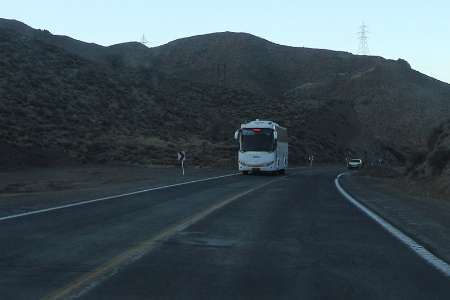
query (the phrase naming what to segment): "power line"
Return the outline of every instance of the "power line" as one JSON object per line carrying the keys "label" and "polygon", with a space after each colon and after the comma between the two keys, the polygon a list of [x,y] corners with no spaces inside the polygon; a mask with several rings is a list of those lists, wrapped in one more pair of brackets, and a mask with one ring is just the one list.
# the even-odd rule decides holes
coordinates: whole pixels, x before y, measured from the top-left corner
{"label": "power line", "polygon": [[367,55],[371,52],[369,52],[368,41],[368,27],[364,22],[360,25],[358,35],[359,45],[357,53],[361,55]]}

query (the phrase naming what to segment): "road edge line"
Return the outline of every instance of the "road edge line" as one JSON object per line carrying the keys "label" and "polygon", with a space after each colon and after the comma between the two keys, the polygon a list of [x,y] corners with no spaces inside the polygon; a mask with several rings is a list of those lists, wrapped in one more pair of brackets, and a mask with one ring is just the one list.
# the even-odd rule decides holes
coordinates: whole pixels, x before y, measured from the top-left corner
{"label": "road edge line", "polygon": [[436,256],[428,250],[406,234],[396,227],[374,212],[353,197],[340,185],[339,180],[343,175],[348,175],[348,173],[341,173],[335,178],[334,182],[337,189],[345,198],[367,216],[380,225],[389,233],[396,238],[430,265],[437,270],[450,279],[450,266],[447,262]]}
{"label": "road edge line", "polygon": [[229,177],[238,175],[240,173],[233,173],[217,176],[194,180],[179,183],[139,190],[122,194],[112,195],[94,199],[75,202],[63,205],[40,209],[22,213],[16,214],[0,217],[0,222],[12,219],[49,212],[68,208],[85,205],[102,201],[119,198],[142,193],[158,190],[181,186],[189,184],[207,181]]}

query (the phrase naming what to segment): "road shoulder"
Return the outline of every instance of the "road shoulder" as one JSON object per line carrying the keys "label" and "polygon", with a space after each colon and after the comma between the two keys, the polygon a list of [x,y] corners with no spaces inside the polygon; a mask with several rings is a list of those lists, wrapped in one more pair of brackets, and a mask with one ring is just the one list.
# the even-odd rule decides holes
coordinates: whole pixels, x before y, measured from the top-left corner
{"label": "road shoulder", "polygon": [[[73,203],[134,192],[151,188],[199,180],[236,173],[236,170],[224,168],[220,169],[208,168],[188,168],[184,177],[179,168],[171,167],[106,165],[102,166],[85,166],[50,168],[38,168],[19,170],[12,172],[0,172],[0,178],[2,182],[0,185],[0,217],[11,215]],[[1,186],[26,187],[8,193]],[[54,182],[58,183],[65,182],[66,184],[60,188],[53,188]]]}
{"label": "road shoulder", "polygon": [[428,249],[434,254],[447,262],[450,262],[450,202],[426,197],[413,197],[393,188],[386,180],[365,176],[358,176],[350,175],[341,177],[340,182],[343,188],[349,193],[369,208],[384,218],[389,222],[406,233]]}

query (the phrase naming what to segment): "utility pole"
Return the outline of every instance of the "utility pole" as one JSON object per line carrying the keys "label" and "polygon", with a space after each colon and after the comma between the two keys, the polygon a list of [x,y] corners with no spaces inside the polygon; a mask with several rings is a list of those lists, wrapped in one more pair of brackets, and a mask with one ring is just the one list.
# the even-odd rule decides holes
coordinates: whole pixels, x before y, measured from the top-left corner
{"label": "utility pole", "polygon": [[368,39],[368,27],[363,21],[359,28],[358,36],[359,44],[358,51],[357,53],[361,55],[367,55],[369,54]]}
{"label": "utility pole", "polygon": [[147,46],[148,42],[149,43],[144,34],[143,34],[140,41],[143,45]]}

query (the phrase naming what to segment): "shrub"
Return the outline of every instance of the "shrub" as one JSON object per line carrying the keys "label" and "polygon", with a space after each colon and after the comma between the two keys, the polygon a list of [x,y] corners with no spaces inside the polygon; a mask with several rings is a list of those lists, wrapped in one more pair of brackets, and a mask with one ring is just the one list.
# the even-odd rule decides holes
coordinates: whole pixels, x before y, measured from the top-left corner
{"label": "shrub", "polygon": [[428,160],[430,167],[431,165],[433,175],[440,175],[445,167],[446,167],[450,160],[450,149],[439,149],[433,152],[432,152]]}
{"label": "shrub", "polygon": [[410,155],[406,168],[407,173],[411,172],[414,169],[421,164],[426,160],[427,153],[424,151],[418,151],[420,152],[416,152]]}

